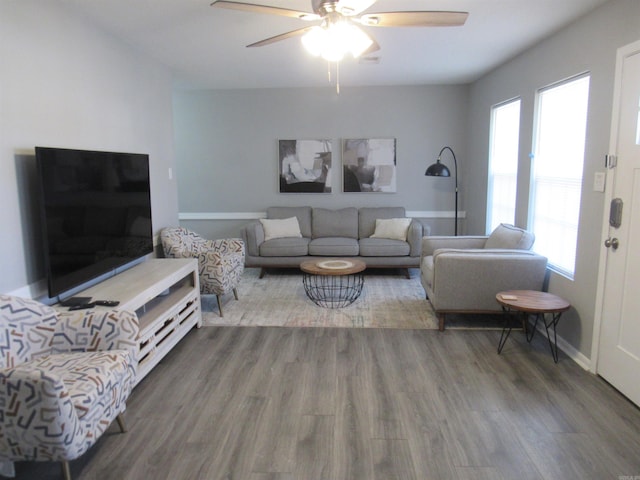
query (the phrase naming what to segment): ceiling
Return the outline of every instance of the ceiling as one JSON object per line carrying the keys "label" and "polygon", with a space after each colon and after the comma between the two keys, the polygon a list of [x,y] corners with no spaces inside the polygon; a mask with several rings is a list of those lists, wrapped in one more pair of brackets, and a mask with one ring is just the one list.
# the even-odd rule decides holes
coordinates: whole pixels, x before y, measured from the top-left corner
{"label": "ceiling", "polygon": [[[248,44],[309,25],[295,18],[235,11],[210,6],[210,0],[57,0],[72,10],[79,12],[107,31],[171,68],[178,88],[209,88],[216,89],[239,88],[313,87],[328,86],[328,64],[324,61],[305,52],[298,37],[257,48],[245,48]],[[433,10],[467,11],[470,16],[463,27],[433,27],[381,28],[367,27],[367,31],[375,37],[382,48],[365,61],[346,59],[340,63],[340,86],[451,84],[462,84],[474,81],[487,72],[608,0],[379,0],[366,12]],[[311,0],[248,0],[248,2],[311,12]],[[332,79],[335,83],[335,68]]]}

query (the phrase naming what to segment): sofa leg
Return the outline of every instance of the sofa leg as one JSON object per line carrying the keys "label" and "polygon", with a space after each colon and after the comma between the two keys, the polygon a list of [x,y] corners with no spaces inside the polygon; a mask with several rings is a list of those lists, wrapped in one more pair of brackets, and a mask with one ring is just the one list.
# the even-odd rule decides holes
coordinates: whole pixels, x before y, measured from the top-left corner
{"label": "sofa leg", "polygon": [[71,480],[71,473],[69,463],[68,461],[62,461],[62,471],[64,480]]}
{"label": "sofa leg", "polygon": [[410,273],[409,268],[405,268],[407,269],[404,269],[405,274],[405,278],[408,279],[412,278],[411,277]]}
{"label": "sofa leg", "polygon": [[439,323],[439,331],[444,331],[445,329],[445,314],[440,314],[438,315]]}
{"label": "sofa leg", "polygon": [[236,287],[235,289],[234,287],[233,292],[236,302],[239,299],[237,291]]}
{"label": "sofa leg", "polygon": [[266,268],[261,268],[259,276],[259,279],[261,279],[265,276],[266,272]]}

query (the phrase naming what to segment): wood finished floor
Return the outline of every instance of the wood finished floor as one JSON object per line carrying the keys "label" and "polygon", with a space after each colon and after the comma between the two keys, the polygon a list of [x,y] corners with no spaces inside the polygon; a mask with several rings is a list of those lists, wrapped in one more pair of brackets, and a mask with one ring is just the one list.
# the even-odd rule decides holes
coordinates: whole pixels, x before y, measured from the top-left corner
{"label": "wood finished floor", "polygon": [[[129,432],[119,435],[116,424],[87,454],[70,464],[74,480],[184,479],[309,480],[332,479],[417,479],[610,479],[640,475],[640,410],[604,382],[561,354],[559,365],[553,362],[545,339],[538,335],[531,346],[514,330],[500,357],[496,353],[499,331],[456,331],[251,327],[212,327],[193,330],[133,392],[126,414]],[[61,479],[58,463],[18,463],[17,479]]]}

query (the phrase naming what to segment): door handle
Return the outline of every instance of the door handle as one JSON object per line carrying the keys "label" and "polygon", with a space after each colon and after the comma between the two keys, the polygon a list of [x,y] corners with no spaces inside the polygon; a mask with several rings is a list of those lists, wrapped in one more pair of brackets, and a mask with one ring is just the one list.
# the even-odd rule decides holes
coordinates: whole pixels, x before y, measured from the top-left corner
{"label": "door handle", "polygon": [[604,244],[606,248],[610,248],[610,247],[614,250],[616,250],[619,246],[619,241],[616,237],[612,238],[610,237],[605,240]]}

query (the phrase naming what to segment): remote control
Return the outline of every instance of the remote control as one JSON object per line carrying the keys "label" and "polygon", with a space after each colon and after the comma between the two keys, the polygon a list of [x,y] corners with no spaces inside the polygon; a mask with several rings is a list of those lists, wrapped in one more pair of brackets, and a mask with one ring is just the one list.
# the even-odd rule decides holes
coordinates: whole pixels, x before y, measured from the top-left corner
{"label": "remote control", "polygon": [[119,301],[111,300],[97,300],[94,302],[92,302],[96,305],[102,306],[113,307],[119,305],[120,302]]}
{"label": "remote control", "polygon": [[68,309],[70,311],[85,309],[87,309],[91,308],[95,306],[95,303],[93,302],[88,302],[90,303],[86,303],[75,305],[70,306]]}

